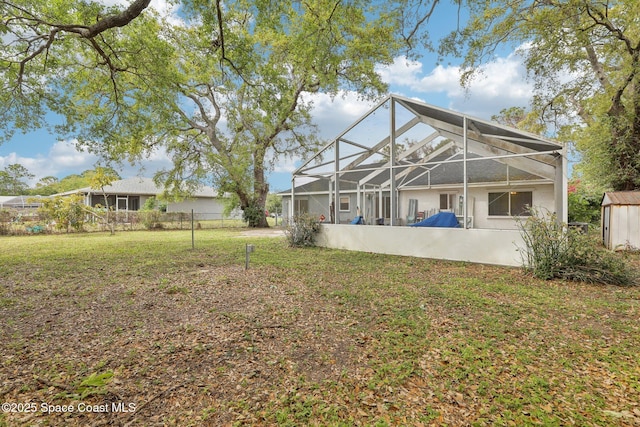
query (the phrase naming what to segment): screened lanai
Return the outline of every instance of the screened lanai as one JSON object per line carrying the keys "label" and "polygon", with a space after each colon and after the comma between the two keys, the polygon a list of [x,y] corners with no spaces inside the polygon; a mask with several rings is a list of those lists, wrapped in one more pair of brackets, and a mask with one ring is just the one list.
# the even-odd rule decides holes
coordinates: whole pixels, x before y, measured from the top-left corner
{"label": "screened lanai", "polygon": [[346,224],[361,216],[363,224],[397,226],[408,225],[441,211],[454,212],[462,228],[514,229],[514,218],[528,214],[530,206],[540,207],[557,214],[558,218],[566,222],[566,163],[564,146],[543,137],[396,95],[389,95],[301,165],[293,174],[291,192],[286,196],[290,216],[305,211],[317,215],[327,223]]}

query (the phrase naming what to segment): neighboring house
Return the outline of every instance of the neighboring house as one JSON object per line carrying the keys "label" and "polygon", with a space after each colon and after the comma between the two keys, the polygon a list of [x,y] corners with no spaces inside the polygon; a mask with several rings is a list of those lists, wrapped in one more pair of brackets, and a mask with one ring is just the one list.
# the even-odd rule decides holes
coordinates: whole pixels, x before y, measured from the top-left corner
{"label": "neighboring house", "polygon": [[[141,209],[149,198],[161,195],[165,189],[156,185],[152,179],[148,178],[136,177],[115,181],[102,189],[95,189],[87,187],[58,194],[62,195],[79,194],[83,195],[86,205],[91,206],[101,205],[105,207],[105,194],[106,194],[109,207],[117,211],[137,211]],[[167,203],[167,212],[179,212],[190,213],[192,209],[199,219],[218,219],[222,218],[225,206],[225,198],[218,196],[217,191],[210,187],[203,187],[189,198],[182,201]]]}
{"label": "neighboring house", "polygon": [[601,218],[603,243],[608,248],[613,250],[626,249],[636,250],[640,249],[640,191],[622,191],[620,192],[608,192],[604,194],[602,202],[602,214]]}
{"label": "neighboring house", "polygon": [[42,205],[36,200],[42,196],[0,196],[0,209],[15,209],[19,210],[24,209],[36,209]]}
{"label": "neighboring house", "polygon": [[355,216],[362,215],[366,224],[408,225],[441,211],[455,212],[462,226],[466,217],[467,228],[517,229],[516,216],[528,215],[528,207],[534,207],[556,213],[566,223],[566,166],[563,146],[538,136],[405,98],[391,95],[301,166],[293,175],[294,189],[282,193],[284,216],[306,212],[325,218],[324,223],[335,217],[334,223],[348,224]]}

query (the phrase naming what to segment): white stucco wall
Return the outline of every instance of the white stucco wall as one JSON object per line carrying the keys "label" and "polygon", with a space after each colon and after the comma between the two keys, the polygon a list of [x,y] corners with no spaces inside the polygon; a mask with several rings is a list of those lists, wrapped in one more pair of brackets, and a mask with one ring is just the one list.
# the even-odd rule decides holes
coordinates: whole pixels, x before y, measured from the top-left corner
{"label": "white stucco wall", "polygon": [[[197,198],[195,199],[190,199],[175,203],[169,203],[167,207],[167,212],[179,212],[190,213],[192,209],[197,214],[201,214],[199,219],[221,219],[224,211],[224,203],[222,200],[210,198]],[[202,217],[202,215],[206,215],[206,217]]]}
{"label": "white stucco wall", "polygon": [[323,224],[317,242],[318,246],[340,249],[408,256],[511,266],[522,266],[522,258],[518,248],[525,247],[519,230],[506,230],[435,228],[401,227],[334,224]]}

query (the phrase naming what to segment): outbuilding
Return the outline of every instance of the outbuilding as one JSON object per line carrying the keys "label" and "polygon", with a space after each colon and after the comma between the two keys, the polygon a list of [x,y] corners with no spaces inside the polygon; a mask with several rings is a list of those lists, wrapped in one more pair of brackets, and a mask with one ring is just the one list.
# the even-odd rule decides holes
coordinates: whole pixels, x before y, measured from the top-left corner
{"label": "outbuilding", "polygon": [[624,250],[629,249],[636,250],[640,249],[640,191],[622,191],[618,192],[608,192],[604,194],[601,206],[602,206],[601,224],[603,243],[608,249],[617,250]]}

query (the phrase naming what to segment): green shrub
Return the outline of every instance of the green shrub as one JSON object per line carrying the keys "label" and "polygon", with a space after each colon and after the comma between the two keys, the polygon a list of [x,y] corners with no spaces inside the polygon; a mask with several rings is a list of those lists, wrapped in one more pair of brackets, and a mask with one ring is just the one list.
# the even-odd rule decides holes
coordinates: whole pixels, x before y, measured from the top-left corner
{"label": "green shrub", "polygon": [[67,196],[59,196],[51,198],[42,198],[42,205],[38,210],[41,215],[47,220],[54,221],[57,229],[66,229],[68,233],[72,227],[77,231],[83,230],[84,223],[88,212],[84,207],[84,198],[79,193]]}
{"label": "green shrub", "polygon": [[593,195],[587,195],[580,193],[570,193],[568,196],[568,202],[569,222],[582,222],[591,224],[595,224],[599,223],[601,214],[601,204],[602,198],[601,194]]}
{"label": "green shrub", "polygon": [[138,213],[138,219],[146,229],[151,230],[164,228],[161,221],[162,217],[162,212],[166,212],[166,203],[157,200],[153,195],[146,200],[142,208]]}
{"label": "green shrub", "polygon": [[160,212],[167,212],[167,202],[163,200],[159,200],[154,196],[150,196],[145,202],[141,210],[144,211],[151,211],[156,210]]}
{"label": "green shrub", "polygon": [[592,224],[599,224],[601,213],[601,207],[602,197],[604,190],[582,182],[579,180],[573,180],[569,183],[568,202],[568,219],[569,223],[576,222],[582,222]]}
{"label": "green shrub", "polygon": [[0,235],[9,235],[11,231],[11,222],[14,220],[15,216],[13,213],[6,209],[0,209]]}
{"label": "green shrub", "polygon": [[243,219],[247,223],[249,227],[260,227],[265,221],[265,213],[262,207],[254,203],[254,204],[245,207],[243,211]]}
{"label": "green shrub", "polygon": [[524,265],[534,276],[545,280],[556,278],[593,283],[620,285],[628,285],[633,284],[635,279],[632,270],[618,254],[606,250],[593,235],[585,234],[576,229],[569,228],[558,220],[555,214],[543,213],[532,210],[532,215],[524,222],[519,222],[526,248],[522,248]]}
{"label": "green shrub", "polygon": [[161,212],[157,210],[146,210],[138,212],[138,217],[141,222],[145,228],[149,230],[156,229],[162,229],[161,216]]}
{"label": "green shrub", "polygon": [[288,224],[285,229],[285,234],[291,247],[296,247],[315,246],[315,238],[320,229],[320,225],[316,217],[308,214],[300,214],[302,215],[295,216],[293,221]]}

